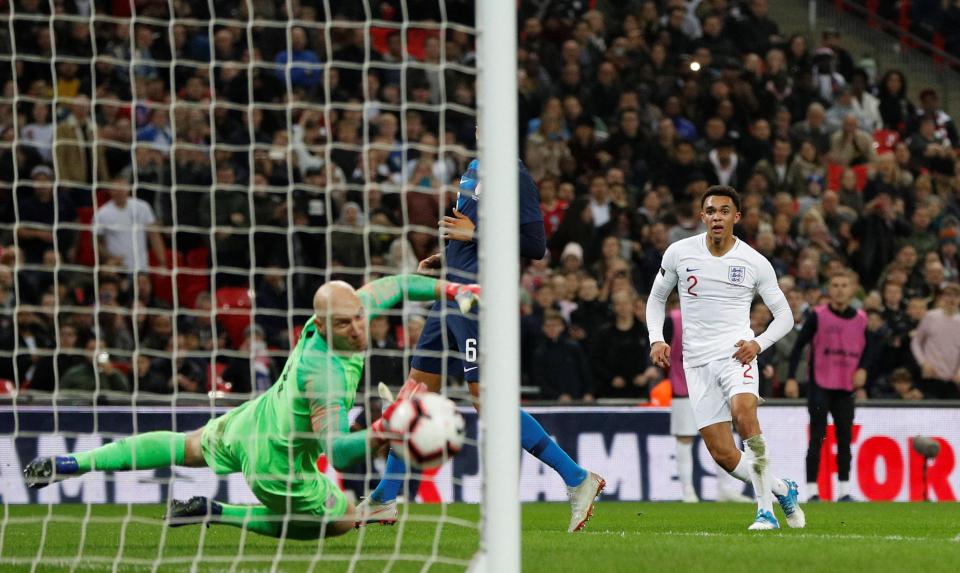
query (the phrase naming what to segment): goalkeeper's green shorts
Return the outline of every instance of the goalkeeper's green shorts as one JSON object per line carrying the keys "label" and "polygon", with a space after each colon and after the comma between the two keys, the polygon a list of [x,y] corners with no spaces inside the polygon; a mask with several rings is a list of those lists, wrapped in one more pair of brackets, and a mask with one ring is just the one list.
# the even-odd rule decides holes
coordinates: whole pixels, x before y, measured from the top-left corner
{"label": "goalkeeper's green shorts", "polygon": [[208,466],[218,475],[241,472],[252,492],[261,503],[278,514],[303,514],[317,518],[339,518],[346,513],[348,502],[343,492],[325,475],[318,471],[315,464],[292,472],[284,453],[282,461],[275,455],[266,454],[277,449],[251,447],[250,436],[266,425],[262,419],[252,426],[248,416],[243,415],[246,408],[240,407],[208,422],[202,430],[201,441],[202,454]]}

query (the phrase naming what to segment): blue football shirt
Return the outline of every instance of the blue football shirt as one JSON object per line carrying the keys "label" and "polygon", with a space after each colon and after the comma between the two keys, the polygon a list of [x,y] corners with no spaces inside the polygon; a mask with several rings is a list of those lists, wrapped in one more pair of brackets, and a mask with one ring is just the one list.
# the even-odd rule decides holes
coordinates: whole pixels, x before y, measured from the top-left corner
{"label": "blue football shirt", "polygon": [[[477,241],[469,242],[446,240],[445,256],[447,267],[446,280],[464,283],[472,283],[477,281],[478,265],[478,245]],[[481,238],[478,221],[478,205],[482,189],[479,181],[478,168],[478,159],[473,159],[461,177],[456,205],[457,210],[470,218],[476,226],[475,237]],[[521,160],[519,164],[519,222],[521,226],[530,223],[539,222],[542,226],[543,218],[540,208],[540,198],[537,186]]]}

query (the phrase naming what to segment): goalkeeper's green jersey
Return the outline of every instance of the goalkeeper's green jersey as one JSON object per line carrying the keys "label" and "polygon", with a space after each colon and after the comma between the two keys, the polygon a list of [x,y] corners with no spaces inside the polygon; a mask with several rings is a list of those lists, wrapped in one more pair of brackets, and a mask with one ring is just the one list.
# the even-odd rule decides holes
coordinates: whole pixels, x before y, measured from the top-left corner
{"label": "goalkeeper's green jersey", "polygon": [[[366,431],[349,433],[348,411],[352,408],[363,370],[365,354],[331,351],[317,328],[318,317],[314,316],[308,320],[277,381],[267,392],[208,424],[210,446],[219,451],[211,451],[207,461],[217,473],[254,470],[258,474],[297,479],[316,470],[317,457],[326,452],[334,467],[345,468],[362,458],[366,450]],[[415,275],[402,275],[374,281],[357,291],[369,319],[403,300],[425,301],[435,299],[436,279]]]}

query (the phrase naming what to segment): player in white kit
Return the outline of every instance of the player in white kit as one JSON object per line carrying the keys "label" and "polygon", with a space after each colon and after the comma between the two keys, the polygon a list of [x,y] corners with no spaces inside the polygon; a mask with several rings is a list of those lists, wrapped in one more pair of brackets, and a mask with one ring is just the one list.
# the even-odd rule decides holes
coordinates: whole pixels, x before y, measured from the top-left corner
{"label": "player in white kit", "polygon": [[[798,486],[794,481],[777,479],[769,469],[768,452],[757,417],[759,375],[756,356],[786,334],[794,325],[792,314],[770,262],[748,245],[733,236],[733,226],[740,218],[740,196],[732,187],[714,185],[704,194],[701,205],[701,218],[709,231],[671,244],[666,251],[648,300],[647,322],[651,343],[651,360],[665,369],[670,365],[670,346],[664,339],[665,304],[671,291],[678,286],[683,323],[683,364],[691,403],[699,432],[714,460],[735,478],[753,483],[758,509],[751,530],[779,529],[779,524],[773,513],[773,496],[777,499],[791,527],[803,527],[806,519],[798,503]],[[760,295],[775,319],[762,334],[755,337],[750,327],[750,307],[756,294]],[[743,439],[745,451],[741,452],[734,441],[731,420]]]}

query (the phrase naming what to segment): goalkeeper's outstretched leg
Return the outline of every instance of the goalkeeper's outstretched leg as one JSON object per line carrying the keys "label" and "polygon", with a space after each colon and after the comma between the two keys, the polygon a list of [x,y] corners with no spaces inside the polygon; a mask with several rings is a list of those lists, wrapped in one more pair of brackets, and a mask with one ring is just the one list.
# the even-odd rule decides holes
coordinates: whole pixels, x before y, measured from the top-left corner
{"label": "goalkeeper's outstretched leg", "polygon": [[[331,483],[329,488],[318,487],[320,478],[327,479],[319,473],[306,489],[293,489],[289,498],[271,495],[267,488],[254,481],[251,485],[255,495],[263,502],[276,507],[226,504],[198,496],[185,501],[171,500],[166,518],[172,527],[202,523],[215,523],[238,527],[267,536],[294,539],[311,539],[341,535],[351,530],[355,522],[355,508]],[[60,456],[37,457],[23,469],[27,487],[37,489],[94,471],[120,471],[167,468],[172,466],[208,467],[201,448],[202,429],[187,434],[163,431],[146,433],[122,439],[89,451]]]}
{"label": "goalkeeper's outstretched leg", "polygon": [[40,489],[54,483],[93,471],[121,471],[165,468],[173,466],[202,467],[207,466],[201,451],[201,429],[188,434],[165,431],[150,432],[125,438],[88,451],[61,456],[39,457],[28,464],[23,471],[27,486],[32,489]]}

